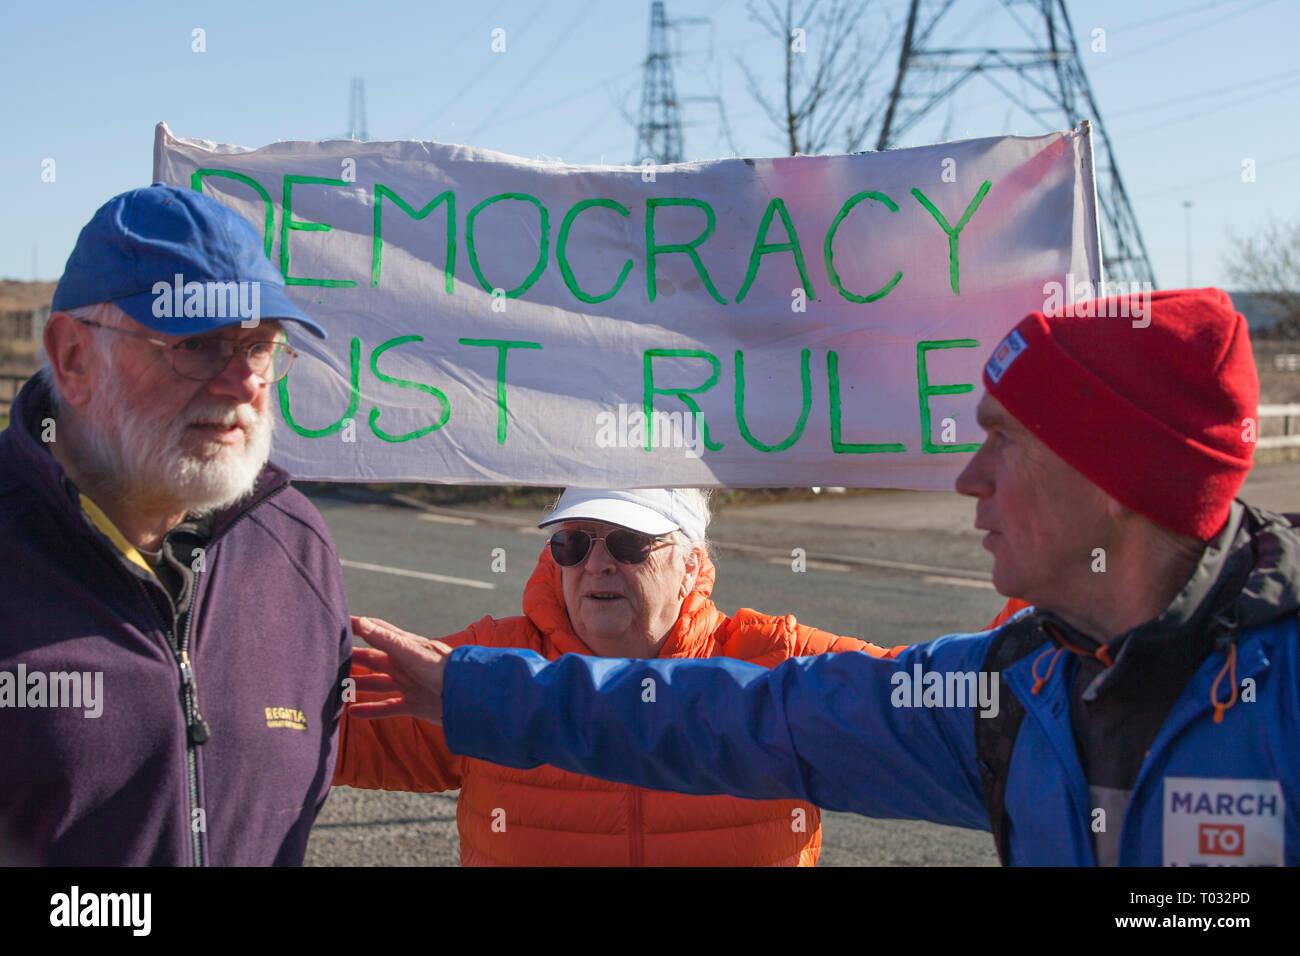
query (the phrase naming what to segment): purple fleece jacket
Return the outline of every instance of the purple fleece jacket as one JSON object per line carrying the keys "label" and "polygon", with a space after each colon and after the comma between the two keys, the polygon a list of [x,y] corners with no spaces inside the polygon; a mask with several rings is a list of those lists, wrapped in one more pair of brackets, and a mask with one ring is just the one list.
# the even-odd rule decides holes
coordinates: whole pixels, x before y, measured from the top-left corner
{"label": "purple fleece jacket", "polygon": [[[337,554],[320,515],[274,464],[263,468],[251,499],[215,515],[195,581],[191,610],[175,617],[170,597],[152,573],[132,563],[86,518],[72,483],[38,437],[48,413],[48,387],[39,375],[26,384],[13,405],[10,425],[0,436],[0,862],[70,865],[300,865],[311,826],[328,793],[334,770],[342,682],[350,670],[351,642],[347,603]],[[210,737],[191,744],[178,649],[186,632],[196,702]],[[71,707],[78,689],[97,698]]]}

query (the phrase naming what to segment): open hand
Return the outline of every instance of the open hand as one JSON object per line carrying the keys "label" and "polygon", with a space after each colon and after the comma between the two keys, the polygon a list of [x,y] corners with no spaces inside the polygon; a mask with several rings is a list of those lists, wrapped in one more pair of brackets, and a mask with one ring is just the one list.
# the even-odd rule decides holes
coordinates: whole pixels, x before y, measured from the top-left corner
{"label": "open hand", "polygon": [[443,671],[447,657],[453,650],[449,645],[404,631],[387,622],[373,618],[352,616],[352,633],[369,643],[371,648],[353,648],[353,660],[377,673],[356,676],[357,690],[385,694],[387,699],[351,704],[349,712],[352,718],[371,719],[406,715],[441,724]]}

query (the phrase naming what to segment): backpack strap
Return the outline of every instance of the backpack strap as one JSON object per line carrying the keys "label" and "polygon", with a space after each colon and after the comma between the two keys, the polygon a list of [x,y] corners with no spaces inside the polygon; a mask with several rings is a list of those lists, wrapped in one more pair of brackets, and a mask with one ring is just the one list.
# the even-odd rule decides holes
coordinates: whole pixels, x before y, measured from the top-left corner
{"label": "backpack strap", "polygon": [[1004,702],[994,717],[981,717],[978,711],[974,713],[976,757],[993,836],[1000,861],[1004,866],[1009,864],[1009,835],[1005,809],[1005,791],[1015,741],[1026,713],[1023,703],[1010,689],[1003,674],[1004,670],[1021,659],[1048,639],[1035,614],[1030,612],[1020,615],[1003,626],[992,640],[983,664],[984,671],[998,674],[1000,700]]}

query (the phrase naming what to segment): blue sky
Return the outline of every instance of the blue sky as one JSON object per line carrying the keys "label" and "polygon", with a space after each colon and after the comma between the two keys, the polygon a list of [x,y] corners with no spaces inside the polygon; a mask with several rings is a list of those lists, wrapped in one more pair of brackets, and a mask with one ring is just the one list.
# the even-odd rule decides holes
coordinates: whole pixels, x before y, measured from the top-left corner
{"label": "blue sky", "polygon": [[[0,130],[0,278],[57,278],[80,228],[104,199],[149,181],[154,123],[165,119],[175,135],[254,147],[278,140],[336,138],[347,129],[350,78],[364,77],[371,139],[430,139],[576,163],[629,162],[636,136],[618,106],[636,113],[651,5],[641,0],[492,0],[470,3],[317,0],[312,3],[228,3],[23,3],[6,10],[0,37]],[[1187,285],[1187,199],[1194,285],[1227,284],[1221,260],[1230,235],[1259,230],[1270,218],[1300,219],[1300,66],[1294,53],[1300,18],[1297,0],[1156,0],[1141,2],[1068,2],[1077,41],[1161,287]],[[668,0],[669,18],[709,17],[713,23],[677,28],[679,96],[722,96],[737,152],[750,156],[782,154],[778,133],[747,93],[738,60],[746,61],[775,91],[783,48],[748,16],[743,0],[708,3]],[[908,144],[1009,133],[1036,134],[1046,129],[977,76],[946,106],[907,134]],[[994,0],[958,0],[936,38],[968,45],[1025,44]],[[712,104],[695,103],[686,107],[685,150],[691,160],[732,155]],[[877,0],[871,15],[882,33],[905,16],[905,0]],[[891,82],[897,54],[891,52],[876,77],[880,96]],[[506,30],[506,52],[491,52],[493,28]],[[42,162],[54,159],[55,182],[42,182]],[[206,52],[192,51],[194,29],[204,30]],[[1095,29],[1105,30],[1106,51],[1091,50]],[[1243,161],[1254,160],[1255,182],[1242,182]]]}

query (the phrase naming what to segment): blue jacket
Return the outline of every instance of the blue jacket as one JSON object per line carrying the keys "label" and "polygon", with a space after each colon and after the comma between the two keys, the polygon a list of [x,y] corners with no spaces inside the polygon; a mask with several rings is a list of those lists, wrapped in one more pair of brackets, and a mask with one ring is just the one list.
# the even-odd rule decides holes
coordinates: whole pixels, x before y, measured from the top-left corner
{"label": "blue jacket", "polygon": [[311,826],[329,790],[334,768],[342,681],[349,673],[352,637],[338,557],[320,516],[274,464],[264,467],[250,500],[213,516],[201,563],[187,551],[182,559],[195,564],[187,610],[179,611],[153,571],[71,482],[38,438],[48,411],[46,386],[39,376],[28,382],[14,403],[12,420],[0,442],[0,861],[61,865],[301,864]]}
{"label": "blue jacket", "polygon": [[[829,809],[990,829],[975,740],[977,721],[1012,703],[992,690],[1003,687],[1026,709],[1004,778],[1010,864],[1094,865],[1092,830],[1098,823],[1072,733],[1070,687],[1079,659],[1068,653],[1048,671],[1049,638],[1003,669],[1001,683],[978,677],[999,631],[953,635],[911,647],[893,661],[854,652],[791,660],[770,671],[733,661],[624,661],[567,655],[551,663],[530,652],[461,647],[452,653],[444,677],[444,726],[451,751],[524,769],[546,762],[571,771],[642,786],[699,794],[724,793],[757,799],[800,798]],[[1297,632],[1300,580],[1295,571],[1300,539],[1285,519],[1253,511],[1267,529],[1243,544],[1256,566],[1243,586],[1235,585],[1215,625],[1234,615],[1237,626],[1201,663],[1165,717],[1144,761],[1122,821],[1101,822],[1120,827],[1120,865],[1300,864],[1300,637]],[[1216,723],[1211,690],[1221,703],[1229,698],[1234,666],[1238,695]],[[1038,612],[1030,610],[1002,626],[1009,629]]]}

